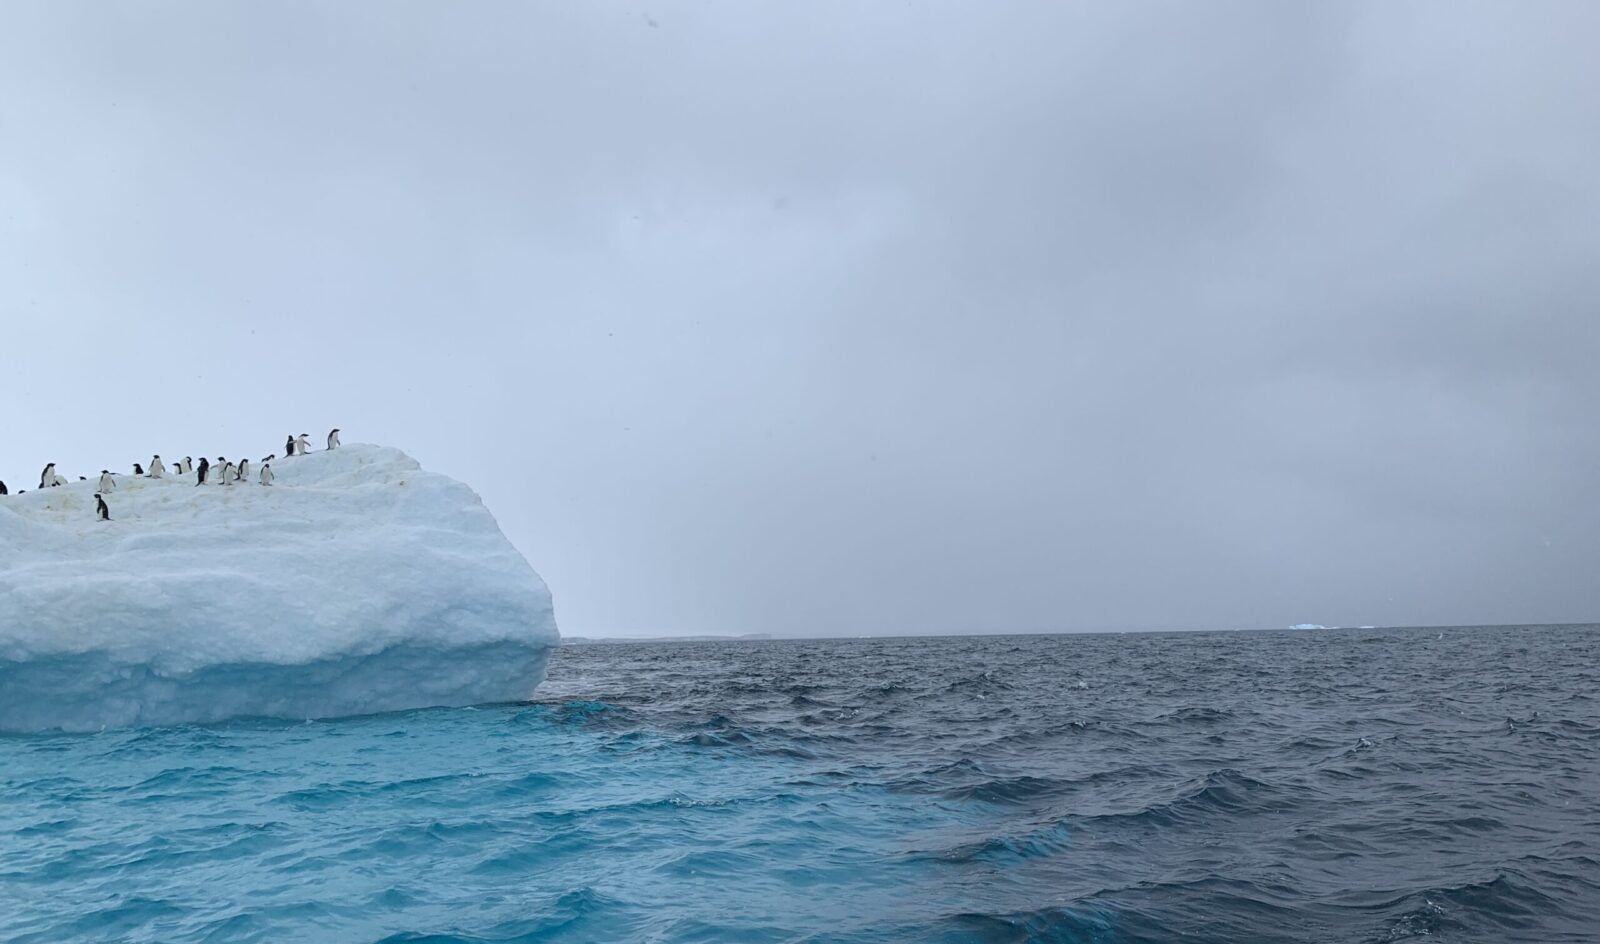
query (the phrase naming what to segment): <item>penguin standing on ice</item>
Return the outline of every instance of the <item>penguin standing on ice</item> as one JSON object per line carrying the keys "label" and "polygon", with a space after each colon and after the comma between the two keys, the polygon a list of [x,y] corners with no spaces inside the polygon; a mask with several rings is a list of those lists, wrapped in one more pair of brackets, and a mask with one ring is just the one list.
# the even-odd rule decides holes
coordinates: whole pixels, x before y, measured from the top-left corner
{"label": "penguin standing on ice", "polygon": [[295,446],[299,455],[307,455],[309,452],[309,441],[308,434],[303,433],[294,440]]}
{"label": "penguin standing on ice", "polygon": [[135,476],[143,476],[146,474],[142,464],[135,462],[133,466]]}
{"label": "penguin standing on ice", "polygon": [[150,464],[148,474],[151,479],[158,479],[162,478],[166,470],[159,455],[154,455]]}
{"label": "penguin standing on ice", "polygon": [[331,450],[340,446],[340,441],[339,436],[340,430],[335,428],[328,434],[327,441],[327,449]]}
{"label": "penguin standing on ice", "polygon": [[270,463],[276,459],[276,455],[270,455],[260,460],[261,463],[264,464]]}
{"label": "penguin standing on ice", "polygon": [[209,461],[203,456],[197,469],[197,477],[196,486],[205,485],[207,480],[209,469]]}
{"label": "penguin standing on ice", "polygon": [[224,485],[231,485],[234,472],[234,467],[233,463],[220,456],[215,464],[218,470],[218,483]]}
{"label": "penguin standing on ice", "polygon": [[275,477],[269,463],[263,463],[260,472],[260,484],[263,486],[271,486]]}
{"label": "penguin standing on ice", "polygon": [[0,496],[7,495],[8,491],[3,480],[0,480]]}
{"label": "penguin standing on ice", "polygon": [[110,521],[109,511],[108,507],[101,494],[97,492],[94,497],[96,498],[96,517],[102,521]]}
{"label": "penguin standing on ice", "polygon": [[296,453],[295,437],[291,434],[287,437],[285,449],[285,457],[293,457]]}
{"label": "penguin standing on ice", "polygon": [[242,459],[238,465],[235,474],[235,479],[242,483],[248,483],[249,475],[249,459]]}
{"label": "penguin standing on ice", "polygon": [[51,462],[44,469],[41,474],[40,488],[51,487],[54,485],[57,478],[55,471],[55,463]]}
{"label": "penguin standing on ice", "polygon": [[99,493],[107,493],[115,489],[115,483],[111,473],[107,470],[102,470],[97,487]]}
{"label": "penguin standing on ice", "polygon": [[191,457],[186,456],[180,464],[180,470],[181,474],[190,474],[193,472],[192,459]]}

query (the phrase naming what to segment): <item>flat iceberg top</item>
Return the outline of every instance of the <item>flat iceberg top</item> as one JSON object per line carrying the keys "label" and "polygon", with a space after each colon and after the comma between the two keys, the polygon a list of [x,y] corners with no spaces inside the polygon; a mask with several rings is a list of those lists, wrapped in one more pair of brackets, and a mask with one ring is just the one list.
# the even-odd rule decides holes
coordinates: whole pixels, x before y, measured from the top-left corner
{"label": "flat iceberg top", "polygon": [[[272,462],[274,484],[195,485],[196,475],[169,472],[162,480],[119,474],[106,498],[112,521],[97,520],[94,479],[0,498],[0,685],[17,689],[28,665],[95,665],[126,676],[130,670],[166,683],[222,666],[331,664],[393,652],[545,650],[559,642],[548,587],[505,538],[477,495],[465,485],[422,468],[397,449],[355,444]],[[536,678],[510,683],[515,691],[485,691],[480,701],[528,696],[543,675],[540,661]],[[353,706],[417,707],[370,694]],[[471,679],[456,678],[455,704],[475,696]],[[0,729],[28,728],[5,723],[6,696],[0,693]],[[134,721],[151,716],[135,705]]]}

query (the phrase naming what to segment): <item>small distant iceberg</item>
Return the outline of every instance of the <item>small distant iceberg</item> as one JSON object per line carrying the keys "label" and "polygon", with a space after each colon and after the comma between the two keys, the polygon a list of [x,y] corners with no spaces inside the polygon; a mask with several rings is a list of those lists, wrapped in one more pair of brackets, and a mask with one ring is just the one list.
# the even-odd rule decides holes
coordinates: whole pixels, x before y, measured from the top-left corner
{"label": "small distant iceberg", "polygon": [[355,444],[274,462],[275,484],[195,485],[195,476],[121,477],[108,497],[111,521],[96,519],[93,481],[0,497],[0,732],[97,730],[109,726],[210,722],[244,716],[304,719],[526,699],[543,679],[550,651],[560,643],[548,587],[505,537],[475,492],[460,482],[428,471],[397,449]]}
{"label": "small distant iceberg", "polygon": [[1288,629],[1293,630],[1322,630],[1330,628],[1321,624],[1307,623],[1303,623],[1291,625]]}

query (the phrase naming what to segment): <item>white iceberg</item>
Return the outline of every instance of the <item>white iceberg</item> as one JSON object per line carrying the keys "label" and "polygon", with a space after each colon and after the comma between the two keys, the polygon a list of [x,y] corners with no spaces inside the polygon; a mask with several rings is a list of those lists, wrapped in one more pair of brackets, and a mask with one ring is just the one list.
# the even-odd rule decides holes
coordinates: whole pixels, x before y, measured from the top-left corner
{"label": "white iceberg", "polygon": [[0,731],[92,730],[111,725],[211,722],[241,715],[306,719],[434,706],[456,706],[526,699],[543,678],[550,650],[560,643],[547,586],[504,536],[475,492],[448,477],[427,472],[398,449],[350,444],[335,450],[274,461],[275,484],[195,485],[195,475],[119,476],[107,497],[111,521],[97,520],[93,480],[0,498]]}

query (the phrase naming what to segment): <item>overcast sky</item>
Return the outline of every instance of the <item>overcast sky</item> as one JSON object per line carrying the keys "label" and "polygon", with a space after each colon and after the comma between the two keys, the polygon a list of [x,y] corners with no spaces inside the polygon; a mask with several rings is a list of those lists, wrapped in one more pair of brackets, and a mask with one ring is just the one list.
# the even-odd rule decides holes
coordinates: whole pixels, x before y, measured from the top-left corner
{"label": "overcast sky", "polygon": [[1600,4],[1585,2],[767,2],[34,2],[0,6],[0,479],[30,489],[48,459],[73,477],[162,455],[267,455],[293,431],[394,445],[474,487],[552,590],[567,634],[971,632],[1600,620],[1600,56]]}

